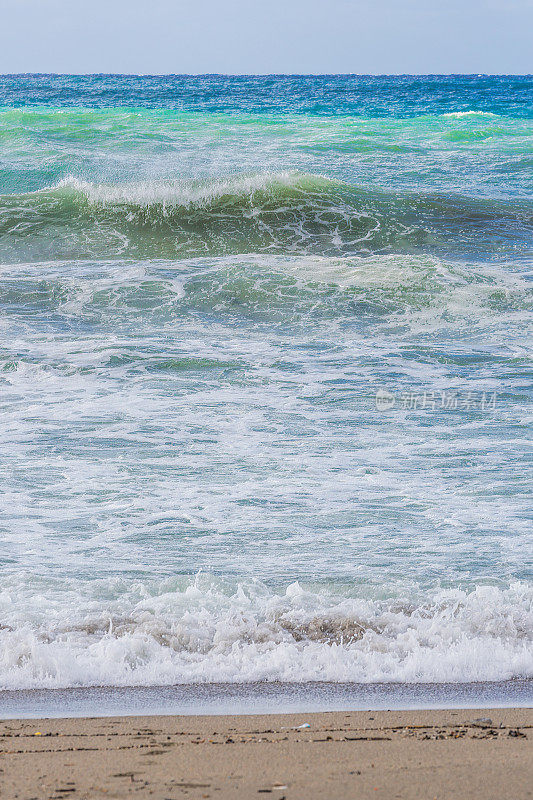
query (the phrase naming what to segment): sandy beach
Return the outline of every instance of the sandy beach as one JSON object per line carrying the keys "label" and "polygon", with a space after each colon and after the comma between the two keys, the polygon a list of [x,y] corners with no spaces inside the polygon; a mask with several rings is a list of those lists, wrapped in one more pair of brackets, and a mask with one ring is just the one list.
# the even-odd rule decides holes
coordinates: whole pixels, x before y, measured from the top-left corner
{"label": "sandy beach", "polygon": [[363,798],[484,798],[521,800],[533,796],[532,709],[456,710],[333,712],[310,714],[235,716],[162,716],[27,720],[5,720],[0,723],[1,750],[0,773],[2,798],[115,798],[132,797],[171,800],[178,798],[251,798],[263,795],[279,800]]}

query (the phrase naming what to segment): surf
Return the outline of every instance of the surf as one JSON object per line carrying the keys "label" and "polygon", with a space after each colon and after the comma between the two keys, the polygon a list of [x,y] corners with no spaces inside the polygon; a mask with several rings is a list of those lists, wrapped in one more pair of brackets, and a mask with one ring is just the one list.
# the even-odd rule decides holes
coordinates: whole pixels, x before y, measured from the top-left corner
{"label": "surf", "polygon": [[355,186],[320,175],[292,172],[240,175],[206,181],[150,181],[122,184],[101,184],[68,177],[49,187],[20,195],[0,196],[0,256],[5,260],[33,260],[54,254],[56,258],[153,257],[269,253],[312,254],[328,256],[383,252],[421,252],[469,257],[496,257],[510,234],[522,249],[522,258],[532,253],[533,219],[527,205],[516,200],[500,201],[422,193],[397,193],[376,188]]}

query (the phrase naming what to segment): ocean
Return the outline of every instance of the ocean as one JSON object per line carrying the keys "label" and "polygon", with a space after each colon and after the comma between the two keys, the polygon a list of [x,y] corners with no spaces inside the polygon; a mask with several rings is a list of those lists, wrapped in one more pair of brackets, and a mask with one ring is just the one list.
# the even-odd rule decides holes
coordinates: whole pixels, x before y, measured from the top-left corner
{"label": "ocean", "polygon": [[506,76],[0,76],[0,690],[240,684],[461,684],[526,680],[533,677],[533,622],[531,488],[531,327],[533,244],[533,78]]}

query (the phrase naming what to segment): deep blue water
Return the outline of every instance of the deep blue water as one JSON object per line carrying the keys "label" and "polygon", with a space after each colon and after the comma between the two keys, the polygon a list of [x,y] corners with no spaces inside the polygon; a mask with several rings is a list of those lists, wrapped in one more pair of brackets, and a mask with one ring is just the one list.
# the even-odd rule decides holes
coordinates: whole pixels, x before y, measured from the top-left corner
{"label": "deep blue water", "polygon": [[185,76],[83,75],[0,75],[0,104],[9,106],[50,105],[56,107],[79,107],[102,108],[122,106],[180,111],[273,113],[292,114],[296,113],[328,116],[405,117],[440,114],[465,110],[488,111],[506,116],[531,118],[533,111],[533,76],[440,75],[418,76],[359,76],[355,75],[307,76],[223,76],[219,75]]}

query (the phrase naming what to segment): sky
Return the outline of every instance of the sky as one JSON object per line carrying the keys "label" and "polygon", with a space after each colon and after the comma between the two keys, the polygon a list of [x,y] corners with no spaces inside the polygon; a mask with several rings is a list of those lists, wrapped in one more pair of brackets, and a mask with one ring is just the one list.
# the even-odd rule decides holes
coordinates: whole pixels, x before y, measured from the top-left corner
{"label": "sky", "polygon": [[298,73],[416,74],[439,73],[482,73],[533,74],[533,0],[335,0],[0,0],[2,31],[0,53],[0,73],[28,72],[174,74],[224,73],[243,74]]}

